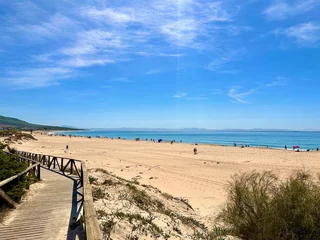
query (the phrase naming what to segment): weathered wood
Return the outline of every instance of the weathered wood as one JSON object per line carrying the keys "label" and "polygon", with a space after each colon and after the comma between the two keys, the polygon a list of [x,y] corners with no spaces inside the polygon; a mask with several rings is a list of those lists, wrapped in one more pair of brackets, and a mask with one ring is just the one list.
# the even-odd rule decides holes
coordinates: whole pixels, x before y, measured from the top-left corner
{"label": "weathered wood", "polygon": [[[80,227],[73,231],[69,228],[70,220],[78,216],[76,211],[72,210],[73,205],[76,201],[72,198],[76,196],[76,190],[73,183],[79,178],[68,178],[49,170],[42,168],[41,170],[43,182],[37,192],[38,193],[29,195],[27,199],[17,206],[17,209],[0,220],[3,220],[0,226],[0,240],[22,240],[26,239],[33,240],[78,239],[84,239],[84,234]],[[76,236],[72,235],[74,231],[77,231]],[[78,195],[76,200],[80,200],[80,195]]]}
{"label": "weathered wood", "polygon": [[37,163],[29,167],[25,170],[15,175],[0,182],[0,187],[1,187],[6,184],[17,178],[22,175],[25,174],[35,167],[41,164],[39,163]]}
{"label": "weathered wood", "polygon": [[82,166],[83,176],[82,174],[83,180],[83,192],[84,196],[83,197],[84,199],[83,204],[83,208],[85,220],[85,227],[87,240],[101,240],[102,238],[99,226],[99,224],[93,204],[92,192],[91,187],[89,181],[87,170],[84,162],[82,162]]}
{"label": "weathered wood", "polygon": [[11,208],[16,208],[17,205],[14,200],[10,197],[0,188],[0,197],[6,201]]}
{"label": "weathered wood", "polygon": [[70,174],[73,174],[73,160],[70,160]]}
{"label": "weathered wood", "polygon": [[64,159],[62,158],[61,157],[61,162],[60,171],[63,171],[64,167],[63,169],[64,162]]}
{"label": "weathered wood", "polygon": [[[56,162],[60,170],[64,173],[68,166],[70,167],[70,174],[73,174],[73,172],[79,176],[81,184],[83,188],[83,213],[85,220],[86,240],[101,240],[102,238],[96,213],[93,203],[92,190],[89,181],[88,173],[84,161],[72,159],[61,158],[61,163],[59,167],[58,157],[46,155],[42,155],[44,156],[39,157],[40,162],[45,165],[50,169],[52,162],[55,169]],[[25,155],[29,156],[30,154],[22,152],[19,152],[20,156]],[[76,162],[80,163],[80,171],[76,164]]]}
{"label": "weathered wood", "polygon": [[41,173],[40,168],[41,170],[40,163],[37,167],[37,179],[40,180],[41,178]]}

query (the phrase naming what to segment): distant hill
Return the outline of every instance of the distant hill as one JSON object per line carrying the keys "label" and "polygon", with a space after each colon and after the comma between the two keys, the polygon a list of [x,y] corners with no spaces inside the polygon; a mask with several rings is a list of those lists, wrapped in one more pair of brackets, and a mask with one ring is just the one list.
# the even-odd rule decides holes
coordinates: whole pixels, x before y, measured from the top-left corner
{"label": "distant hill", "polygon": [[7,128],[9,127],[23,129],[29,129],[48,130],[77,130],[76,128],[66,127],[54,126],[42,125],[29,123],[25,121],[15,118],[7,117],[0,115],[0,128]]}

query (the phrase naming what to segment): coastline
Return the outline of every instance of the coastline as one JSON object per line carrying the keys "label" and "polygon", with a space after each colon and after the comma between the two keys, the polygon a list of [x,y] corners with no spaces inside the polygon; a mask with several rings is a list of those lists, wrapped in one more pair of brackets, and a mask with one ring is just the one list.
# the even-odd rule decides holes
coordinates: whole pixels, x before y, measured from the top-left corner
{"label": "coastline", "polygon": [[[251,147],[247,148],[202,144],[197,145],[198,155],[193,153],[194,145],[186,143],[156,143],[148,141],[141,141],[99,138],[74,137],[50,136],[37,132],[33,134],[39,141],[27,141],[12,145],[20,150],[49,155],[84,160],[89,169],[101,168],[127,180],[136,180],[143,184],[153,186],[168,194],[186,199],[201,216],[210,218],[217,213],[226,199],[226,187],[232,176],[237,173],[245,172],[271,170],[281,178],[289,176],[295,170],[303,168],[313,173],[320,172],[319,152],[294,152],[289,150]],[[68,144],[69,149],[65,150]]]}
{"label": "coastline", "polygon": [[[69,134],[73,137],[87,138],[88,137],[102,139],[111,139],[111,137],[95,135],[79,135],[75,134],[78,132],[80,133],[87,132],[85,133],[95,132],[95,130],[87,130],[85,131],[81,130],[75,131],[69,130],[71,131],[56,131],[52,132],[52,131],[46,134],[51,134],[56,136],[60,136],[65,135],[68,137],[68,133],[72,133],[74,134]],[[241,147],[242,145],[244,149],[248,147],[253,148],[264,149],[283,150],[290,151],[294,151],[290,145],[287,149],[284,148],[285,144],[281,147],[276,147],[261,145],[257,145],[253,144],[247,146],[247,144],[235,143],[238,145],[235,147]],[[179,142],[181,141],[175,141],[174,144],[181,144],[205,146],[215,146],[230,147],[234,147],[232,144],[207,143],[194,141],[195,142],[187,141]],[[121,140],[132,141],[136,141],[135,139],[131,137],[127,138],[122,138],[120,137]],[[167,139],[163,139],[162,143],[169,143],[172,141]],[[143,139],[138,140],[142,142],[147,142],[151,140],[149,139],[147,140]],[[307,151],[307,148],[299,148],[300,151]],[[316,151],[316,149],[311,149],[309,148],[310,151]],[[298,132],[296,131],[291,131],[294,132]],[[150,133],[152,132],[148,132],[146,133]],[[116,139],[115,137],[112,139]],[[117,132],[119,131],[114,131]]]}

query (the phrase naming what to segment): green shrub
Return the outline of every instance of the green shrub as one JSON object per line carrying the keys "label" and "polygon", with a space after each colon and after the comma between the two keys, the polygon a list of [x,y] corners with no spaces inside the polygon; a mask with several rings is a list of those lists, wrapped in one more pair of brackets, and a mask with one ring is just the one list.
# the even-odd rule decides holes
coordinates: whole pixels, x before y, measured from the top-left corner
{"label": "green shrub", "polygon": [[[9,156],[0,150],[0,181],[4,180],[19,173],[20,172],[24,171],[27,167],[27,163],[23,162],[17,162],[14,158],[13,156]],[[17,202],[20,200],[24,192],[24,188],[28,188],[29,184],[29,177],[23,176],[21,176],[19,181],[16,179],[9,183],[3,186],[2,188],[11,198]],[[3,207],[4,201],[0,199],[0,208]]]}
{"label": "green shrub", "polygon": [[0,142],[0,151],[4,149],[5,149],[5,148],[7,145]]}
{"label": "green shrub", "polygon": [[101,188],[97,188],[93,189],[93,190],[92,194],[95,200],[98,199],[104,198],[105,194]]}
{"label": "green shrub", "polygon": [[319,239],[320,233],[320,184],[313,179],[310,174],[303,171],[296,171],[290,178],[283,182],[279,181],[275,175],[270,172],[256,173],[258,172],[247,173],[233,176],[233,181],[229,183],[229,193],[227,203],[221,212],[218,218],[227,226],[230,233],[242,239],[255,240],[267,240],[271,239],[278,240],[308,240]]}
{"label": "green shrub", "polygon": [[92,176],[89,176],[89,183],[92,184],[95,182],[97,182],[98,179]]}

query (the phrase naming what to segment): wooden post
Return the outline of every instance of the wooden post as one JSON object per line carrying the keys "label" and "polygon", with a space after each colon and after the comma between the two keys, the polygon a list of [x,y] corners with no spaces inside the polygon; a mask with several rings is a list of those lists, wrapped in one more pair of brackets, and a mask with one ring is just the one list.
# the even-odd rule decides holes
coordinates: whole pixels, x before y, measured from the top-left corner
{"label": "wooden post", "polygon": [[50,161],[50,156],[48,156],[48,162],[47,163],[49,169],[51,164]]}
{"label": "wooden post", "polygon": [[37,177],[39,181],[41,177],[40,172],[40,165],[38,165],[37,168]]}
{"label": "wooden post", "polygon": [[81,173],[80,179],[81,183],[82,188],[83,186],[83,171],[82,162],[81,164],[81,171],[80,169]]}
{"label": "wooden post", "polygon": [[63,165],[64,160],[65,159],[61,158],[61,167],[60,165],[61,169],[59,170],[64,172],[63,169],[64,166]]}
{"label": "wooden post", "polygon": [[0,197],[6,201],[9,205],[10,207],[15,208],[16,208],[16,204],[17,205],[12,198],[10,198],[0,187]]}
{"label": "wooden post", "polygon": [[71,158],[70,163],[70,174],[74,173],[73,172],[73,160]]}

